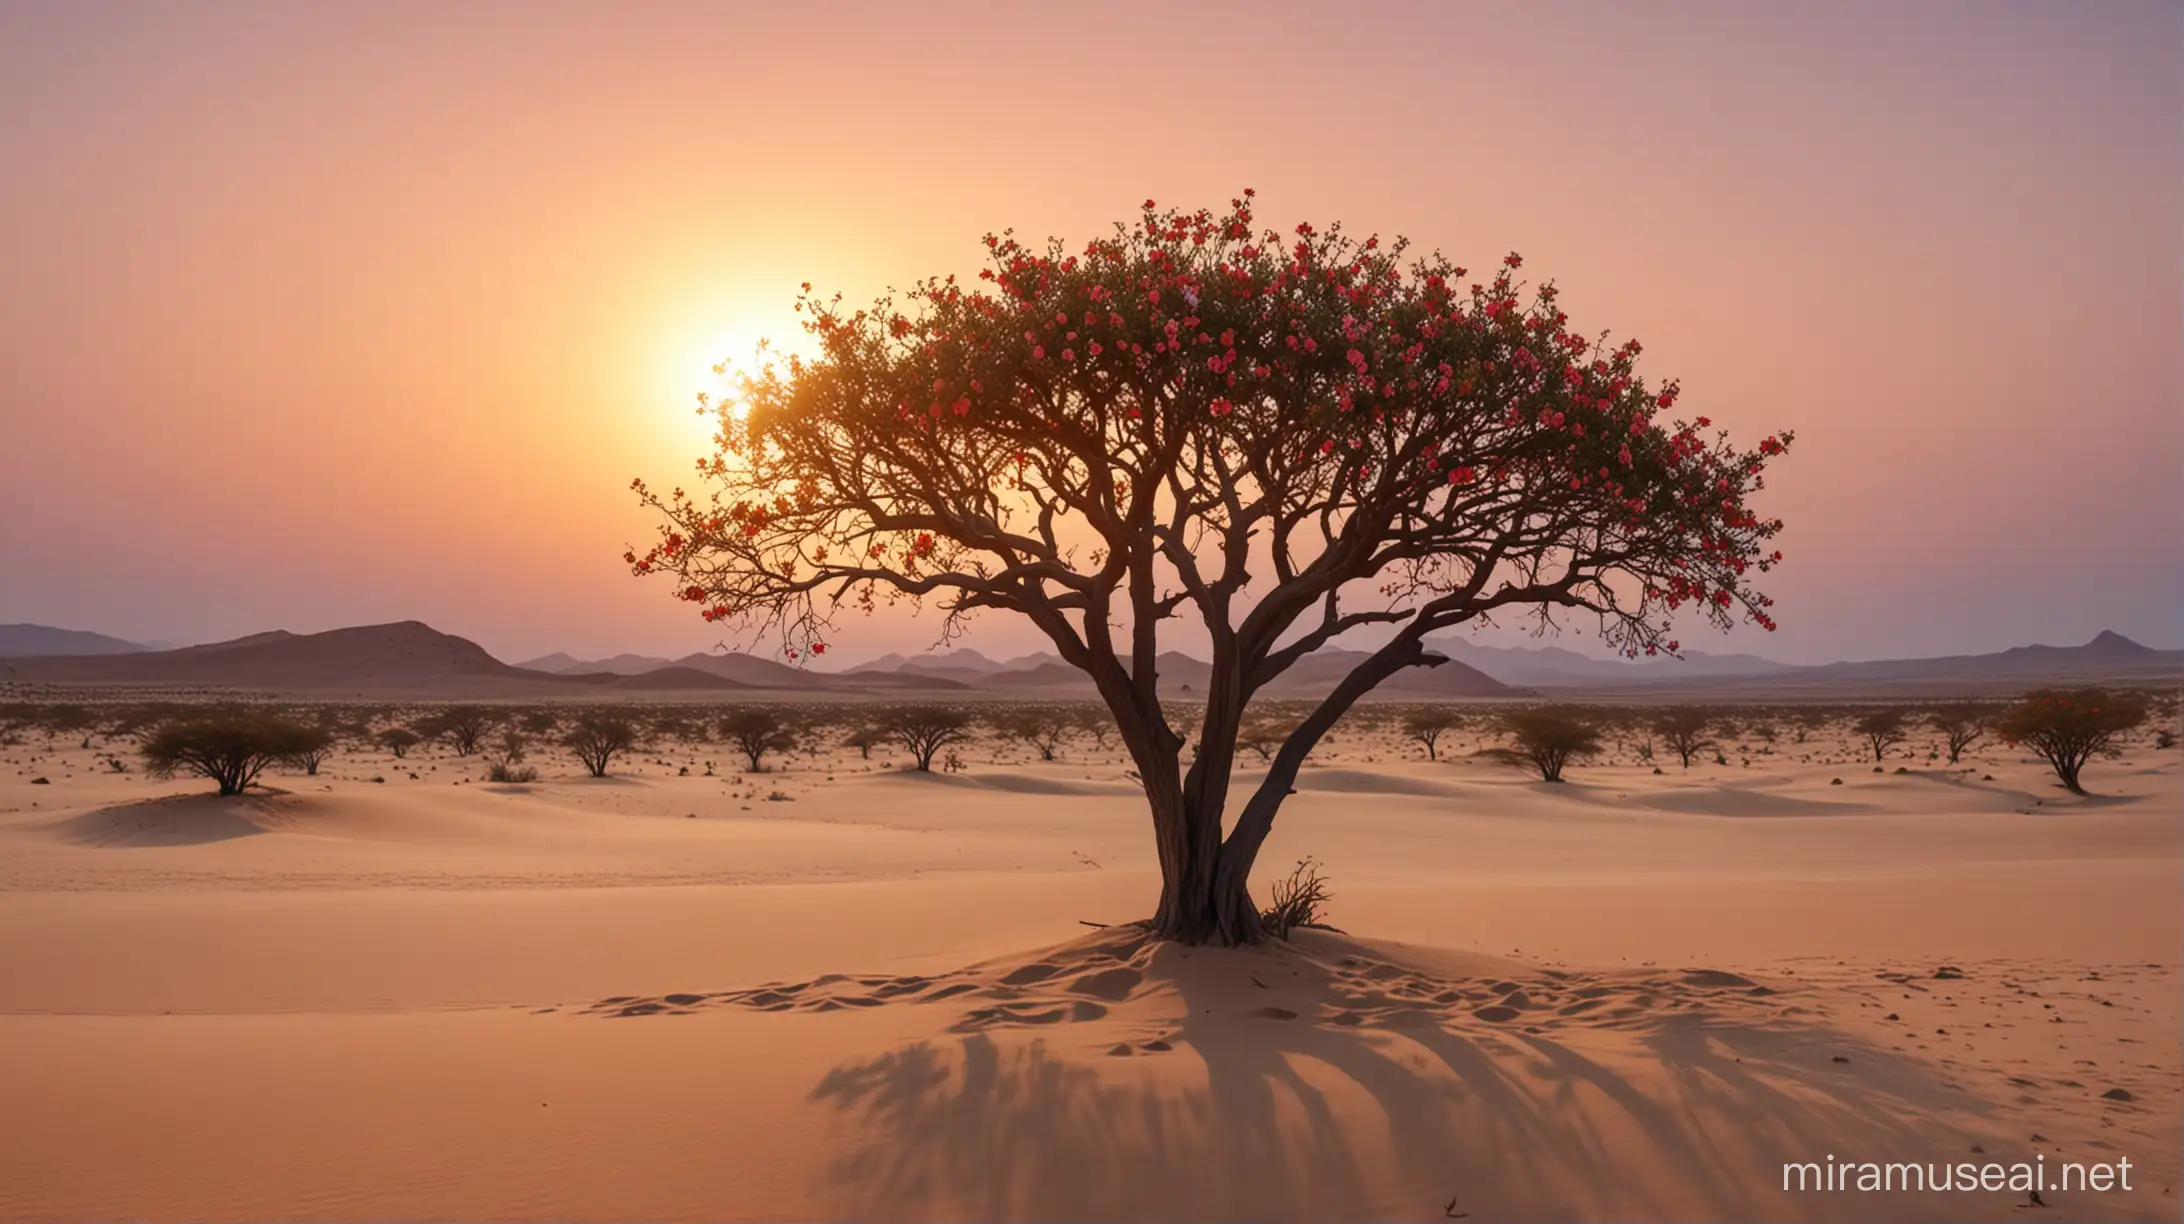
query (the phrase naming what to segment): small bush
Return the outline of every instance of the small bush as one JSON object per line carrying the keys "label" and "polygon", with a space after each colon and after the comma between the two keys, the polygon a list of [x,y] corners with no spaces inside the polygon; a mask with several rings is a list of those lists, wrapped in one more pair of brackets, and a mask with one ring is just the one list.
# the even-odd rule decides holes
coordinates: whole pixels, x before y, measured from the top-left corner
{"label": "small bush", "polygon": [[1551,706],[1512,712],[1505,719],[1505,731],[1514,741],[1513,747],[1491,750],[1487,755],[1506,763],[1528,767],[1538,772],[1543,782],[1560,783],[1564,767],[1573,759],[1596,755],[1600,750],[1600,736],[1595,723],[1581,711]]}
{"label": "small bush", "polygon": [[1239,728],[1236,739],[1237,746],[1256,753],[1262,761],[1270,761],[1273,754],[1286,742],[1296,729],[1296,722],[1278,716],[1262,715],[1247,719]]}
{"label": "small bush", "polygon": [[1972,746],[1987,733],[1991,711],[1975,704],[1963,703],[1936,708],[1928,713],[1928,724],[1944,735],[1948,762],[1953,765],[1959,763],[1961,753]]}
{"label": "small bush", "polygon": [[2115,740],[2145,722],[2149,705],[2142,696],[2089,688],[2072,690],[2039,690],[2027,695],[1996,720],[1995,731],[2006,742],[2028,747],[2050,765],[2065,788],[2074,794],[2085,794],[2079,778],[2084,765],[2095,755],[2113,755]]}
{"label": "small bush", "polygon": [[250,711],[211,711],[161,725],[147,738],[141,750],[151,775],[164,779],[181,773],[214,780],[221,795],[238,795],[252,785],[265,768],[305,750],[314,741],[315,729],[274,715]]}
{"label": "small bush", "polygon": [[301,768],[307,776],[317,776],[321,765],[332,756],[335,745],[335,736],[331,729],[323,725],[303,727],[304,737],[296,748],[283,756],[284,763],[295,768]]}
{"label": "small bush", "polygon": [[1329,895],[1317,861],[1308,856],[1297,863],[1288,877],[1275,883],[1271,893],[1271,904],[1261,912],[1261,925],[1269,932],[1285,940],[1299,927],[1324,926],[1325,908]]}
{"label": "small bush", "polygon": [[765,772],[764,758],[771,753],[793,752],[799,745],[799,738],[775,711],[757,706],[734,710],[720,721],[719,728],[723,737],[743,753],[747,762],[747,773]]}
{"label": "small bush", "polygon": [[1902,742],[1906,737],[1907,711],[1891,708],[1872,711],[1859,719],[1854,725],[1855,733],[1866,740],[1874,755],[1873,759],[1877,764],[1883,760],[1888,749]]}
{"label": "small bush", "polygon": [[1654,720],[1650,729],[1677,755],[1683,768],[1688,769],[1694,757],[1709,749],[1717,748],[1717,742],[1706,735],[1715,718],[1715,712],[1699,708],[1679,707],[1665,711]]}
{"label": "small bush", "polygon": [[943,748],[968,740],[971,717],[965,711],[943,708],[919,707],[900,710],[891,715],[885,725],[886,733],[913,755],[916,770],[930,772],[933,759]]}
{"label": "small bush", "polygon": [[414,725],[415,730],[428,738],[446,738],[460,757],[474,754],[485,736],[503,717],[500,712],[473,706],[457,705],[443,708],[418,720]]}
{"label": "small bush", "polygon": [[859,749],[861,758],[869,760],[872,748],[890,741],[891,735],[886,727],[874,724],[867,724],[854,729],[842,740],[842,746]]}
{"label": "small bush", "polygon": [[1406,738],[1421,745],[1427,753],[1429,761],[1437,761],[1437,743],[1443,734],[1461,725],[1462,719],[1452,711],[1429,709],[1411,713],[1403,720],[1402,731]]}
{"label": "small bush", "polygon": [[1002,738],[1020,741],[1039,754],[1040,760],[1050,762],[1057,760],[1060,745],[1072,729],[1073,721],[1056,710],[1034,707],[1009,709],[990,715],[987,721]]}
{"label": "small bush", "polygon": [[629,721],[597,713],[587,713],[578,719],[562,741],[578,758],[593,778],[607,777],[613,759],[635,747],[635,732]]}

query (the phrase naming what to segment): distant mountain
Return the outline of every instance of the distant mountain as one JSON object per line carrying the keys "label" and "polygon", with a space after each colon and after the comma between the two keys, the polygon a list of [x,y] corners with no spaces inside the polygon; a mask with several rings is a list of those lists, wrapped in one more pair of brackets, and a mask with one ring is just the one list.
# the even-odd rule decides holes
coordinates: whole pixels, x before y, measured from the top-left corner
{"label": "distant mountain", "polygon": [[587,662],[562,652],[556,652],[514,664],[521,669],[560,674],[576,671],[588,666]]}
{"label": "distant mountain", "polygon": [[[2173,680],[2184,677],[2184,650],[2160,650],[2144,646],[2112,631],[2103,631],[2090,641],[2076,647],[2021,646],[1990,654],[1838,663],[1797,669],[1789,675],[1771,678],[1770,682],[1805,688],[1854,686],[1893,689],[1914,688],[1984,690],[2078,683]],[[1738,681],[1738,687],[1749,687],[1751,681]]]}
{"label": "distant mountain", "polygon": [[[1433,668],[1407,668],[1379,686],[1377,691],[1479,697],[1516,695],[1520,692],[1454,659]],[[976,678],[977,687],[990,691],[1029,695],[1034,693],[1083,694],[1092,692],[1091,680],[1081,671],[1046,656],[1026,656],[1037,661],[1030,666],[1013,666]],[[1299,661],[1264,690],[1270,696],[1299,696],[1327,692],[1368,656],[1365,652],[1323,648]],[[1211,664],[1176,651],[1160,653],[1155,664],[1162,693],[1172,697],[1203,695],[1210,680]]]}
{"label": "distant mountain", "polygon": [[93,656],[143,652],[149,648],[144,645],[89,631],[65,629],[35,624],[0,624],[0,657]]}
{"label": "distant mountain", "polygon": [[[510,667],[471,641],[412,621],[303,634],[275,630],[221,643],[152,651],[100,635],[19,625],[0,627],[0,641],[12,649],[46,649],[46,654],[0,656],[0,681],[426,695],[454,698],[510,698],[610,692],[728,692],[1087,696],[1093,691],[1087,676],[1041,652],[1001,663],[969,649],[871,664],[846,672],[821,672],[739,652],[699,652],[670,661],[629,654],[590,663],[563,654],[531,659],[532,667]],[[1454,638],[1426,640],[1449,660],[1433,668],[1406,668],[1379,686],[1380,693],[1470,697],[1612,693],[1622,695],[1716,694],[1728,698],[1841,698],[1862,695],[2002,694],[2054,683],[2173,683],[2184,679],[2184,650],[2154,650],[2109,631],[2078,647],[2024,646],[1990,654],[1793,666],[1745,655],[1690,655],[1682,659],[1617,664],[1556,647],[1501,649]],[[1301,660],[1266,689],[1271,697],[1325,693],[1368,656],[1362,651],[1325,648]],[[1211,665],[1172,650],[1158,658],[1162,692],[1178,698],[1204,693]],[[49,653],[55,645],[75,645],[79,654]]]}
{"label": "distant mountain", "polygon": [[[1660,659],[1628,664],[1609,663],[1550,648],[1535,650],[1500,650],[1464,643],[1481,667],[1500,678],[1553,692],[1708,693],[1739,697],[1770,695],[1812,698],[1861,694],[1945,695],[2006,693],[2046,684],[2157,682],[2184,679],[2184,650],[2156,650],[2106,630],[2087,643],[2076,647],[2024,646],[1988,654],[1835,663],[1815,666],[1784,665],[1746,655],[1704,656],[1690,651],[1683,660]],[[1585,668],[1571,666],[1561,655],[1582,659]]]}
{"label": "distant mountain", "polygon": [[[696,652],[674,659],[630,653],[589,661],[559,651],[520,663],[519,668],[616,690],[641,691],[744,689],[809,692],[870,692],[965,691],[971,686],[943,673],[946,669],[929,665],[899,671],[879,664],[901,664],[912,661],[896,654],[846,672],[826,672],[738,651]],[[976,660],[990,667],[1002,666],[973,651],[965,651],[965,662]],[[918,658],[955,658],[951,656],[922,656]]]}
{"label": "distant mountain", "polygon": [[[627,687],[670,688],[676,678],[704,677],[708,681],[725,681],[729,687],[789,691],[948,690],[968,687],[943,677],[914,672],[846,673],[822,672],[743,652],[695,652],[672,661],[628,653],[562,670],[557,674],[572,677],[607,674],[622,675],[632,683]],[[711,682],[693,685],[698,688],[721,687]]]}
{"label": "distant mountain", "polygon": [[569,675],[598,674],[635,675],[670,666],[672,661],[665,658],[627,653],[623,653],[600,660],[575,660],[564,654],[546,656],[546,660],[567,660],[560,666],[538,667],[536,661],[519,664],[520,667]]}
{"label": "distant mountain", "polygon": [[299,635],[285,631],[262,633],[230,641],[166,651],[18,660],[7,665],[12,678],[23,681],[305,689],[383,688],[409,682],[452,678],[547,678],[542,674],[509,667],[466,639],[439,632],[417,621]]}
{"label": "distant mountain", "polygon": [[672,661],[670,667],[695,670],[751,686],[774,688],[805,689],[821,687],[821,674],[743,652],[696,652]]}
{"label": "distant mountain", "polygon": [[956,679],[1031,669],[1045,663],[1060,663],[1058,657],[1049,652],[1036,652],[1005,661],[996,660],[969,647],[939,653],[929,652],[913,656],[890,653],[850,669],[846,674],[878,672],[916,672]]}
{"label": "distant mountain", "polygon": [[992,659],[973,649],[958,648],[943,653],[918,655],[903,660],[895,670],[910,671],[931,671],[949,674],[964,672],[982,674],[1004,670],[1008,665]]}
{"label": "distant mountain", "polygon": [[599,687],[617,691],[683,691],[750,690],[755,686],[723,676],[686,666],[668,666],[634,674],[623,674],[607,671],[579,673],[587,677],[598,677],[605,680]]}
{"label": "distant mountain", "polygon": [[1710,655],[1699,651],[1685,651],[1682,657],[1619,661],[1592,657],[1561,647],[1500,647],[1483,645],[1455,634],[1425,638],[1427,645],[1504,683],[1527,687],[1574,687],[1631,684],[1644,685],[1702,678],[1779,675],[1799,669],[1749,654]]}

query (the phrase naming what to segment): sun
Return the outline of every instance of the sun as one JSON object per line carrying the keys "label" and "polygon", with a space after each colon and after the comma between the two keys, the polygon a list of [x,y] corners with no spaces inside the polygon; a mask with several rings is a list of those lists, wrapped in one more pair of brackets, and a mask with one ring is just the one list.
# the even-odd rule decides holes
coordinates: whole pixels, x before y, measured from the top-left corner
{"label": "sun", "polygon": [[735,381],[738,376],[756,368],[764,338],[756,329],[731,325],[704,328],[686,342],[674,360],[674,373],[685,383],[685,397],[705,396],[708,403],[734,402]]}

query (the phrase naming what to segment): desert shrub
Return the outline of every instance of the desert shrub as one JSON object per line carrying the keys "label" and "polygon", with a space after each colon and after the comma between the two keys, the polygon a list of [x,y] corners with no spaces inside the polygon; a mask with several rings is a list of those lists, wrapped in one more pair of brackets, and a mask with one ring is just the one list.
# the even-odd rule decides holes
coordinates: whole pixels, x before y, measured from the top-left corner
{"label": "desert shrub", "polygon": [[1101,752],[1106,752],[1111,737],[1116,733],[1117,726],[1112,714],[1103,706],[1086,705],[1078,708],[1076,723],[1078,729],[1093,739],[1095,748]]}
{"label": "desert shrub", "polygon": [[497,711],[470,705],[457,705],[443,708],[426,715],[412,724],[413,729],[426,738],[446,739],[460,757],[472,755],[488,732],[501,721],[503,715]]}
{"label": "desert shrub", "polygon": [[1809,708],[1798,710],[1790,716],[1794,742],[1801,744],[1806,743],[1810,734],[1817,731],[1826,725],[1829,720],[1829,716],[1826,711]]}
{"label": "desert shrub", "polygon": [[933,759],[944,748],[970,739],[971,716],[962,710],[936,707],[909,707],[891,712],[884,724],[887,735],[912,754],[917,771],[930,772]]}
{"label": "desert shrub", "polygon": [[1904,741],[1907,736],[1907,711],[1895,708],[1887,708],[1868,712],[1857,720],[1854,726],[1855,733],[1866,740],[1874,755],[1875,763],[1881,763],[1888,749]]}
{"label": "desert shrub", "polygon": [[72,703],[57,703],[41,707],[38,712],[37,724],[49,741],[58,736],[76,737],[81,735],[84,748],[90,746],[90,734],[99,722],[97,715],[87,707]]}
{"label": "desert shrub", "polygon": [[1944,735],[1948,763],[1958,764],[1962,752],[1973,745],[1987,733],[1991,712],[1986,708],[1975,704],[1965,703],[1938,707],[1928,713],[1928,723]]}
{"label": "desert shrub", "polygon": [[2050,765],[2065,788],[2076,794],[2085,794],[2079,775],[2092,756],[2111,753],[2118,738],[2143,723],[2147,715],[2147,700],[2136,694],[2110,692],[2094,688],[2066,690],[2050,689],[2031,692],[1997,718],[1993,728],[2002,740],[2028,747]]}
{"label": "desert shrub", "polygon": [[538,708],[524,711],[517,716],[516,723],[521,730],[530,735],[537,736],[549,736],[558,728],[560,717],[557,711],[546,708]]}
{"label": "desert shrub", "polygon": [[873,722],[854,727],[842,741],[844,747],[858,748],[861,758],[869,760],[872,748],[884,743],[891,742],[892,736],[885,726]]}
{"label": "desert shrub", "polygon": [[405,727],[392,727],[379,732],[376,738],[380,745],[387,749],[397,759],[405,758],[408,750],[424,740],[417,732]]}
{"label": "desert shrub", "polygon": [[254,783],[265,768],[307,748],[315,730],[290,719],[258,711],[238,710],[211,710],[169,722],[154,730],[140,748],[150,774],[164,779],[180,773],[214,780],[221,795],[238,795]]}
{"label": "desert shrub", "polygon": [[650,734],[656,739],[673,740],[685,745],[697,745],[711,742],[717,726],[717,716],[708,710],[683,707],[653,713],[649,725]]}
{"label": "desert shrub", "polygon": [[332,728],[322,724],[300,724],[303,734],[296,747],[282,756],[283,763],[303,770],[307,776],[317,776],[320,767],[334,752],[336,737]]}
{"label": "desert shrub", "polygon": [[1459,715],[1450,710],[1429,708],[1412,712],[1403,719],[1402,729],[1406,738],[1421,745],[1428,754],[1429,761],[1437,761],[1437,744],[1442,735],[1463,723]]}
{"label": "desert shrub", "polygon": [[1276,882],[1271,890],[1270,903],[1260,914],[1262,925],[1271,933],[1286,940],[1295,928],[1323,925],[1328,894],[1318,861],[1308,856],[1297,863],[1288,877]]}
{"label": "desert shrub", "polygon": [[487,752],[488,780],[496,783],[513,784],[534,782],[538,776],[537,768],[523,764],[528,754],[528,740],[513,729],[504,732],[498,744]]}
{"label": "desert shrub", "polygon": [[1715,717],[1711,711],[1694,707],[1675,707],[1662,712],[1652,721],[1652,730],[1669,749],[1676,754],[1683,768],[1688,769],[1694,757],[1717,746],[1716,741],[1708,737],[1707,732]]}
{"label": "desert shrub", "polygon": [[1574,708],[1548,706],[1510,712],[1504,719],[1504,732],[1513,742],[1512,747],[1492,750],[1486,755],[1504,762],[1534,769],[1544,782],[1560,783],[1565,766],[1572,760],[1598,754],[1601,739],[1594,718]]}
{"label": "desert shrub", "polygon": [[1051,762],[1057,759],[1060,745],[1072,728],[1073,721],[1052,708],[1016,707],[989,715],[987,721],[997,734],[1003,738],[1022,742],[1039,754],[1041,760]]}
{"label": "desert shrub", "polygon": [[770,753],[794,751],[800,739],[776,711],[760,707],[746,707],[731,711],[719,721],[719,730],[725,740],[743,753],[747,762],[747,773],[765,772],[764,759]]}
{"label": "desert shrub", "polygon": [[1261,714],[1244,720],[1239,726],[1236,738],[1236,746],[1256,753],[1262,761],[1270,761],[1272,756],[1297,728],[1294,720],[1275,714]]}
{"label": "desert shrub", "polygon": [[593,778],[607,777],[613,758],[634,749],[636,742],[635,730],[627,720],[600,712],[587,712],[577,718],[562,740],[563,745],[571,750]]}

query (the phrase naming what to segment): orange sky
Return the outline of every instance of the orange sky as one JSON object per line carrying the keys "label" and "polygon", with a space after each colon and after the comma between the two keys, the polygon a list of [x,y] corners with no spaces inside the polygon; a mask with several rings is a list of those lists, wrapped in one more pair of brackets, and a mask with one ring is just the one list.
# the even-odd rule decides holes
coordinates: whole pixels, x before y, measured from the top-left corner
{"label": "orange sky", "polygon": [[[1004,6],[551,7],[543,5],[6,6],[0,19],[0,616],[176,642],[418,617],[514,659],[546,651],[683,653],[719,638],[656,585],[627,578],[618,554],[650,531],[626,484],[679,479],[705,437],[686,407],[712,360],[795,331],[788,307],[800,280],[862,298],[919,275],[975,268],[978,235],[1005,226],[1081,239],[1145,199],[1214,206],[1253,185],[1269,222],[1342,219],[1483,264],[1514,248],[1561,285],[1575,324],[1643,339],[1651,372],[1683,378],[1686,406],[1751,437],[1788,426],[1800,436],[1761,508],[1787,518],[1777,634],[1694,642],[1800,660],[1974,651],[2117,629],[2159,646],[2184,644],[2183,376],[2184,7],[2162,2],[2071,5],[1933,4],[1452,6]],[[852,622],[836,637],[845,655],[923,646],[937,623]],[[975,641],[1001,653],[1036,645],[1019,631]]]}

